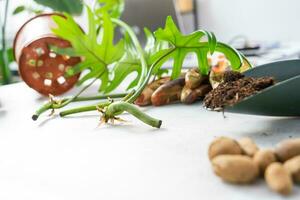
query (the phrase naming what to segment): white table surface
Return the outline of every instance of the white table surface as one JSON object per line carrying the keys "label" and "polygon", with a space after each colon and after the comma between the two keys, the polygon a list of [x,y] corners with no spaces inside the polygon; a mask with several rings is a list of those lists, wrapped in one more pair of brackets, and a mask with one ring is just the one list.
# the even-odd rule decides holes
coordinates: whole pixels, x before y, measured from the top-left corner
{"label": "white table surface", "polygon": [[122,117],[130,122],[122,125],[105,125],[98,128],[99,116],[96,112],[64,118],[54,117],[50,118],[45,115],[35,122],[31,121],[31,115],[41,102],[45,101],[23,83],[0,87],[0,101],[2,105],[0,109],[0,200],[7,200],[137,200],[168,200],[231,199],[243,200],[264,199],[299,199],[300,189],[296,187],[292,195],[286,198],[269,191],[263,180],[259,181],[255,185],[239,186],[226,184],[214,175],[207,157],[208,144],[217,136],[225,135],[237,138],[248,136],[254,139],[262,147],[271,147],[282,139],[300,136],[300,126],[299,119],[262,117],[232,114],[226,113],[226,119],[220,113],[210,112],[203,109],[199,102],[191,106],[179,105],[172,105],[156,108],[149,107],[145,108],[148,114],[163,120],[162,129],[155,129],[145,125],[126,114]]}

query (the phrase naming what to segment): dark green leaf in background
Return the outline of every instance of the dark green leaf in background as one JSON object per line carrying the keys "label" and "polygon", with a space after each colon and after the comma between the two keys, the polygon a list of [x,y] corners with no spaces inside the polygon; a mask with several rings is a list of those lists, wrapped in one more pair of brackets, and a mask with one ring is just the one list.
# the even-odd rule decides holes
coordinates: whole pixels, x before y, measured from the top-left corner
{"label": "dark green leaf in background", "polygon": [[21,5],[21,6],[16,7],[13,12],[12,14],[15,15],[22,12],[26,9],[25,6]]}
{"label": "dark green leaf in background", "polygon": [[111,17],[115,18],[119,18],[122,14],[124,10],[124,0],[97,0],[98,3],[100,7],[97,10],[96,8],[96,13],[99,17],[103,11],[107,12],[110,16]]}
{"label": "dark green leaf in background", "polygon": [[83,4],[82,0],[34,0],[35,2],[39,4],[50,8],[54,10],[54,11],[65,12],[66,12],[73,15],[80,15],[82,12],[83,8]]}
{"label": "dark green leaf in background", "polygon": [[[13,48],[8,48],[7,51],[8,58],[8,62],[10,62],[14,61],[13,50]],[[0,50],[0,55],[2,55],[2,50]],[[2,57],[3,56],[0,56],[0,60]]]}

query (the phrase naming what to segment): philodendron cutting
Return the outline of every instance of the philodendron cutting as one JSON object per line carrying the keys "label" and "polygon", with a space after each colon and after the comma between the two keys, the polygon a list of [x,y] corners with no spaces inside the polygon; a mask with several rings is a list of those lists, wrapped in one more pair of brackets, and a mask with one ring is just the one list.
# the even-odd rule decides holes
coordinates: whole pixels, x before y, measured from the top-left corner
{"label": "philodendron cutting", "polygon": [[[55,47],[49,47],[53,51],[59,54],[71,56],[79,56],[83,58],[82,62],[78,64],[73,68],[67,71],[66,76],[73,76],[83,71],[88,72],[79,80],[78,85],[81,85],[88,80],[93,79],[90,84],[84,87],[78,94],[71,98],[59,100],[53,100],[41,107],[33,116],[35,120],[44,112],[48,110],[58,109],[63,107],[74,101],[80,101],[110,98],[93,105],[89,105],[60,112],[60,116],[64,116],[76,113],[97,110],[102,112],[102,122],[115,121],[124,112],[128,112],[142,121],[154,127],[159,128],[162,122],[153,118],[143,113],[133,104],[142,93],[152,77],[156,78],[161,76],[167,71],[161,68],[166,61],[173,59],[173,66],[169,80],[174,80],[180,78],[182,71],[182,66],[186,56],[191,53],[196,54],[198,62],[198,71],[200,75],[207,76],[211,69],[208,58],[208,56],[218,52],[224,54],[230,64],[231,69],[238,71],[243,65],[250,65],[246,58],[233,48],[223,43],[217,41],[214,34],[203,30],[199,30],[187,35],[183,35],[179,30],[170,16],[167,17],[165,27],[159,29],[153,33],[145,28],[145,35],[147,39],[146,45],[142,47],[131,27],[123,21],[118,18],[122,10],[123,1],[118,1],[112,4],[107,1],[101,0],[99,4],[93,10],[86,6],[88,17],[88,31],[84,32],[77,24],[71,16],[65,13],[64,17],[60,16],[54,16],[53,19],[58,27],[52,30],[57,36],[71,42],[72,48],[63,49]],[[92,97],[80,97],[81,93],[96,80],[101,79],[101,84],[99,90],[103,95]],[[125,79],[129,74],[136,72],[137,76],[133,79],[127,87],[125,94],[111,94]],[[125,33],[122,39],[115,43],[114,32],[116,27],[123,29]],[[112,99],[119,96],[120,100]]]}

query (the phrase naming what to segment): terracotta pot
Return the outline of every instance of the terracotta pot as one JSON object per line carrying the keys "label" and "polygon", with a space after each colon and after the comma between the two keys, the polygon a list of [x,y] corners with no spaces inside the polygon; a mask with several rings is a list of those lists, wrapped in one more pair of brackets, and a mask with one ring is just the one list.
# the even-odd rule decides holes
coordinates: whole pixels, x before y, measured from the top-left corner
{"label": "terracotta pot", "polygon": [[71,57],[64,55],[59,55],[49,50],[49,45],[54,45],[61,48],[71,47],[71,44],[67,41],[57,37],[52,33],[51,29],[56,27],[55,23],[52,19],[53,14],[54,15],[64,16],[54,13],[49,14],[42,14],[30,19],[20,28],[15,37],[13,46],[15,59],[19,66],[19,71],[20,75],[27,85],[43,95],[59,95],[64,93],[72,88],[78,80],[80,74],[70,77],[64,76],[67,69],[72,67],[81,61],[79,57]]}

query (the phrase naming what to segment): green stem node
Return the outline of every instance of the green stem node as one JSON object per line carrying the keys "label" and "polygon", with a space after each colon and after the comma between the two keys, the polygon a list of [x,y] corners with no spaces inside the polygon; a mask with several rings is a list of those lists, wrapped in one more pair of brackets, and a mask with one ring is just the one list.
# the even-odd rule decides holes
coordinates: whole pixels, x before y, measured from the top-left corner
{"label": "green stem node", "polygon": [[125,111],[131,114],[136,117],[136,118],[149,125],[156,128],[160,128],[161,127],[162,121],[151,117],[140,110],[134,105],[129,103],[120,101],[121,102],[115,102],[109,105],[106,110],[105,115],[106,118],[109,119],[113,119],[118,113],[122,113]]}

